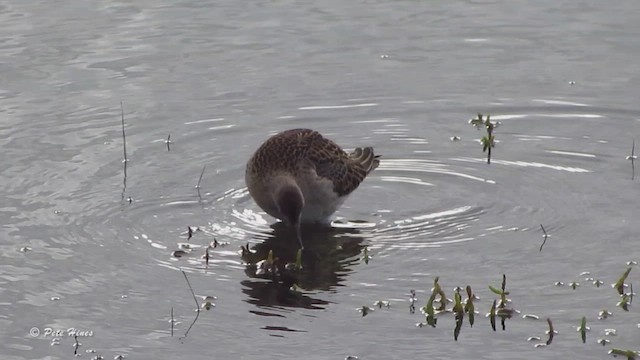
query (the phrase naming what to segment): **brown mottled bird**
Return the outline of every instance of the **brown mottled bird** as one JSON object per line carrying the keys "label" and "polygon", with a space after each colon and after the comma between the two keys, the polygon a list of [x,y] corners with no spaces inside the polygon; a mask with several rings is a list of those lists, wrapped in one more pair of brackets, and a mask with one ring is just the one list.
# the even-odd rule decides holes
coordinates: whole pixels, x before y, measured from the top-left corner
{"label": "brown mottled bird", "polygon": [[372,147],[358,148],[349,154],[342,150],[339,146],[316,131],[308,129],[293,129],[276,134],[263,143],[249,160],[246,167],[245,179],[249,192],[258,205],[268,214],[293,226],[301,246],[302,242],[300,230],[300,223],[328,223],[332,214],[338,209],[350,193],[355,190],[368,174],[379,166],[379,156],[375,156]]}

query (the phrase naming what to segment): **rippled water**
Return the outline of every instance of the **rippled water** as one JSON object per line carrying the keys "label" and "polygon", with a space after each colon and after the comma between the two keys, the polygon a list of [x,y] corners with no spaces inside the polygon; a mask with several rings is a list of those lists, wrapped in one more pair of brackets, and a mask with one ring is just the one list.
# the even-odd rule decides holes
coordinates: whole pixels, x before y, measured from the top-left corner
{"label": "rippled water", "polygon": [[[639,350],[640,317],[633,305],[628,313],[615,306],[619,298],[611,286],[633,260],[639,261],[637,211],[640,179],[632,180],[631,147],[640,127],[637,91],[640,87],[639,4],[564,1],[518,3],[461,1],[436,3],[375,1],[304,3],[289,1],[111,1],[96,3],[67,0],[54,4],[13,0],[0,5],[0,140],[3,162],[0,243],[0,327],[2,359],[62,359],[74,356],[74,337],[45,334],[45,328],[91,331],[75,351],[85,358],[244,358],[382,359],[397,358],[603,358],[611,347]],[[306,228],[304,236],[310,250],[297,283],[300,293],[289,292],[287,281],[272,282],[252,262],[265,258],[270,250],[285,262],[296,258],[290,231],[262,212],[249,197],[243,181],[245,160],[271,134],[292,127],[312,127],[347,148],[369,145],[382,155],[382,163],[341,208],[331,229]],[[465,325],[457,342],[453,338],[454,317],[443,313],[436,328],[416,328],[425,316],[409,312],[409,291],[417,290],[417,308],[424,305],[436,275],[451,298],[454,287],[471,285],[479,296],[477,325]],[[539,321],[513,317],[502,331],[493,332],[484,316],[494,297],[487,285],[498,287],[504,273],[515,309],[541,316]],[[477,140],[484,134],[467,123],[479,111],[500,122],[490,166]],[[201,312],[186,338],[182,338],[196,315],[194,300],[180,269],[184,270],[197,296],[217,296],[215,309]],[[550,317],[558,333],[550,346],[536,349],[526,338],[544,335]],[[355,309],[387,299],[392,305],[363,317]],[[124,173],[121,125],[121,101],[125,118],[128,162]],[[575,329],[584,315],[592,329],[584,345]],[[605,348],[595,342],[608,327],[618,331]],[[206,246],[215,240],[222,245],[210,250],[209,265],[202,259]],[[597,321],[599,310],[611,310],[615,316]],[[541,252],[542,223],[549,236]],[[590,283],[599,278],[606,284],[598,289]],[[248,246],[252,252],[241,257],[240,246]],[[177,323],[171,337],[171,308]],[[198,228],[187,242],[187,227]],[[627,282],[638,282],[635,268]],[[573,291],[568,285],[575,280],[582,285]],[[171,256],[182,248],[184,257]]]}

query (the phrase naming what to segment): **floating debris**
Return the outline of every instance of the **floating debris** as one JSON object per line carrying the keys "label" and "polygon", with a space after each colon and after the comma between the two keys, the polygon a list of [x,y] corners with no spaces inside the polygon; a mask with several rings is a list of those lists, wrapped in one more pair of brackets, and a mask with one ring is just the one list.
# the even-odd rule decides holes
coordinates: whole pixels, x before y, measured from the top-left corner
{"label": "floating debris", "polygon": [[[216,307],[216,304],[214,303],[213,302],[214,297],[212,296],[207,296],[205,300],[202,303],[201,307],[206,310],[210,310],[215,307]],[[211,299],[212,300],[207,300],[207,299]]]}
{"label": "floating debris", "polygon": [[598,315],[598,319],[601,320],[607,319],[610,316],[612,316],[612,313],[609,311],[605,309],[605,310],[600,311]]}
{"label": "floating debris", "polygon": [[555,334],[559,333],[558,332],[554,330],[554,328],[552,322],[550,318],[547,318],[547,321],[549,326],[549,330],[546,331],[547,336],[548,334],[548,339],[546,343],[546,345],[550,345],[552,342]]}
{"label": "floating debris", "polygon": [[415,303],[417,300],[416,294],[415,290],[411,289],[409,295],[409,299],[410,303],[409,310],[411,314],[414,314],[415,312]]}
{"label": "floating debris", "polygon": [[210,256],[209,251],[209,247],[205,248],[205,255],[204,253],[203,257],[205,260],[205,265],[208,266],[209,264]]}
{"label": "floating debris", "polygon": [[368,316],[369,312],[373,312],[374,310],[373,308],[366,306],[362,306],[361,308],[355,309],[362,314],[362,317]]}
{"label": "floating debris", "polygon": [[379,300],[372,305],[379,307],[378,308],[382,309],[382,307],[386,307],[388,310],[390,307],[390,303],[389,301]]}
{"label": "floating debris", "polygon": [[185,255],[187,254],[187,252],[183,250],[176,250],[171,253],[171,256],[176,258],[180,258]]}

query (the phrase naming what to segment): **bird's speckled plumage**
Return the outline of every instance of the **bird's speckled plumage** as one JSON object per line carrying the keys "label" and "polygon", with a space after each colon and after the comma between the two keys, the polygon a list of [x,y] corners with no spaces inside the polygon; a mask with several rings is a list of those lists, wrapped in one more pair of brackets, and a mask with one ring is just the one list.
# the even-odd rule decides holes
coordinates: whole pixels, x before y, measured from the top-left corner
{"label": "bird's speckled plumage", "polygon": [[281,188],[299,189],[302,195],[302,209],[299,222],[328,222],[331,215],[335,212],[350,193],[356,189],[369,173],[380,164],[371,147],[357,148],[350,154],[342,150],[339,146],[316,131],[308,129],[292,129],[277,134],[270,138],[259,147],[247,164],[245,178],[250,193],[258,205],[269,214],[283,220],[293,222],[297,219],[288,219],[280,210],[283,201],[277,194]]}

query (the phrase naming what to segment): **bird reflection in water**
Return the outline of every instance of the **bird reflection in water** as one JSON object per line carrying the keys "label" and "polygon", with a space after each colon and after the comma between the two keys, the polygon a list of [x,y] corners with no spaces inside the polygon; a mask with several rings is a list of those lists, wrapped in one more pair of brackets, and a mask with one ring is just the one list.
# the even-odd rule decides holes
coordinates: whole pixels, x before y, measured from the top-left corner
{"label": "bird reflection in water", "polygon": [[[362,239],[358,230],[314,225],[303,225],[304,242],[305,248],[302,252],[302,267],[299,271],[295,269],[296,258],[298,251],[298,241],[289,227],[279,222],[272,225],[273,233],[264,241],[243,249],[242,258],[247,265],[245,271],[248,278],[240,283],[244,286],[243,292],[249,296],[248,302],[261,307],[295,307],[311,309],[322,309],[329,302],[311,296],[313,291],[329,291],[338,286],[353,265],[359,262],[359,255],[363,248]],[[254,313],[267,316],[279,316],[274,314],[255,311]],[[268,261],[270,251],[272,261]]]}

